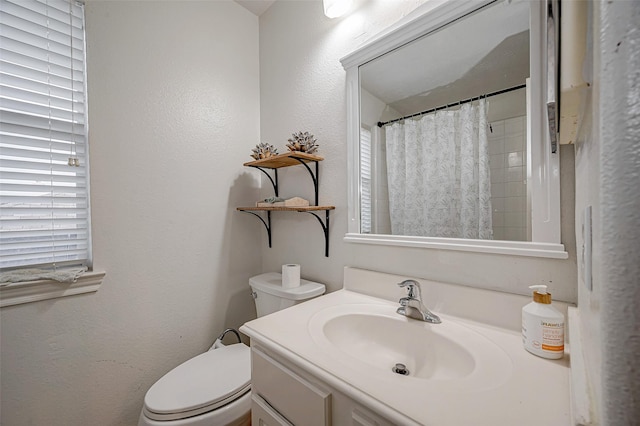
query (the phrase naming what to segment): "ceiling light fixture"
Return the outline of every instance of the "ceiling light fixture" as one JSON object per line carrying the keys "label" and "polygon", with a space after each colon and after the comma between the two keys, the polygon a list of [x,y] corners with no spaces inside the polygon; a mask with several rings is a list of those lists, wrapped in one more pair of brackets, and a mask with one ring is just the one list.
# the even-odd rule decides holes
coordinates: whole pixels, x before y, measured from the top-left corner
{"label": "ceiling light fixture", "polygon": [[339,17],[343,15],[351,8],[353,0],[323,0],[324,14],[329,18],[334,18]]}

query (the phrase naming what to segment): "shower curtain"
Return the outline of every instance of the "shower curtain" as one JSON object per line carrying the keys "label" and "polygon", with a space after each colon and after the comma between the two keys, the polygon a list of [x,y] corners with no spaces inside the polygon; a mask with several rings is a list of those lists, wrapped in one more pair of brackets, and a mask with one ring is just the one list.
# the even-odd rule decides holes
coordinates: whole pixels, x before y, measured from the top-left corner
{"label": "shower curtain", "polygon": [[423,116],[420,120],[406,120],[385,127],[386,139],[388,183],[392,234],[452,238],[492,239],[490,171],[487,134],[486,101],[483,99],[477,102],[464,104],[458,111],[443,110]]}

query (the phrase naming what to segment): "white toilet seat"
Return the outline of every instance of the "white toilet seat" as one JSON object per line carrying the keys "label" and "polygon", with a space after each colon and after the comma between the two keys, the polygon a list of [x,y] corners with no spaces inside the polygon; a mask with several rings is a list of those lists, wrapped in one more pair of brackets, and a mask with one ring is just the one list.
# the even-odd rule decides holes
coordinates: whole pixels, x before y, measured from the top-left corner
{"label": "white toilet seat", "polygon": [[240,343],[223,347],[206,352],[189,360],[170,371],[153,385],[146,394],[144,401],[143,414],[150,419],[160,421],[178,420],[203,414],[224,406],[250,392],[250,377],[251,373],[250,350],[246,345]]}

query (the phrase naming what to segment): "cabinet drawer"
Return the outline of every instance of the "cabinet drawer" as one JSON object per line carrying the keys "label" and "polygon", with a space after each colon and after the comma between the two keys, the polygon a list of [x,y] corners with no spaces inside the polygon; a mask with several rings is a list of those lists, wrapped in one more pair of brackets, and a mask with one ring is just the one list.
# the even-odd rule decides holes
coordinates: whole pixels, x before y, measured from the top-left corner
{"label": "cabinet drawer", "polygon": [[393,424],[388,422],[369,411],[362,408],[354,408],[352,412],[352,426],[393,426]]}
{"label": "cabinet drawer", "polygon": [[253,395],[252,397],[251,418],[253,426],[292,426],[292,424],[290,423],[271,407],[258,395]]}
{"label": "cabinet drawer", "polygon": [[252,351],[252,382],[253,392],[265,400],[268,405],[272,407],[288,421],[296,426],[330,426],[331,394],[306,380],[255,347]]}

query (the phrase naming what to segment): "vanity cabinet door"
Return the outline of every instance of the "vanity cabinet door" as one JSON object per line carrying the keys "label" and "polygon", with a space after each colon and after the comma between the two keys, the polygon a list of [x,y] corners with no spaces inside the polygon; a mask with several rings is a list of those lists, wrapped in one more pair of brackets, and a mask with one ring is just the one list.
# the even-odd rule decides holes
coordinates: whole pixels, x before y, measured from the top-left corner
{"label": "vanity cabinet door", "polygon": [[258,396],[264,400],[268,406],[289,422],[297,426],[329,426],[331,413],[331,393],[302,377],[257,348],[252,348],[252,386],[254,397]]}

